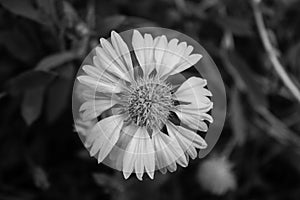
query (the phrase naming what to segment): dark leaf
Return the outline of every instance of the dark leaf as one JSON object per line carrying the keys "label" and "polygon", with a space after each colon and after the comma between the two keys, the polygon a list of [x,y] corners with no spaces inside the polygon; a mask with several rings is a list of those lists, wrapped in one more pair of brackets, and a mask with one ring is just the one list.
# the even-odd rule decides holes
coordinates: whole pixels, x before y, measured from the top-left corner
{"label": "dark leaf", "polygon": [[27,125],[31,125],[33,122],[37,120],[41,113],[43,103],[44,91],[44,87],[39,87],[35,88],[25,91],[23,99],[21,106],[21,112],[22,116],[27,124]]}
{"label": "dark leaf", "polygon": [[43,18],[43,20],[49,20],[49,23],[57,22],[57,16],[56,3],[55,5],[56,0],[37,0],[38,7]]}
{"label": "dark leaf", "polygon": [[25,34],[21,33],[21,31],[16,29],[12,29],[14,30],[0,32],[0,46],[4,46],[13,57],[18,59],[19,60],[27,63],[33,60],[34,58],[37,54],[36,50],[29,39],[30,38],[27,38]]}
{"label": "dark leaf", "polygon": [[115,177],[110,176],[106,174],[100,173],[96,173],[98,174],[93,174],[93,177],[97,185],[103,187],[107,189],[111,192],[123,192],[125,190],[124,186],[120,180],[119,180]]}
{"label": "dark leaf", "polygon": [[300,74],[299,65],[300,67],[300,56],[299,58],[300,52],[300,42],[297,43],[290,48],[287,53],[287,62],[291,67],[293,70],[295,72],[299,74]]}
{"label": "dark leaf", "polygon": [[33,169],[33,175],[34,183],[36,186],[37,187],[43,190],[48,189],[50,186],[46,172],[40,167],[35,166]]}
{"label": "dark leaf", "polygon": [[32,20],[42,24],[46,24],[45,21],[40,18],[40,14],[39,11],[34,5],[32,0],[0,0],[0,4],[5,8],[16,15],[18,15]]}
{"label": "dark leaf", "polygon": [[77,58],[77,54],[71,51],[67,52],[63,52],[55,54],[48,56],[40,61],[37,65],[35,69],[37,70],[44,71],[48,71],[65,63],[73,60]]}
{"label": "dark leaf", "polygon": [[96,28],[97,26],[97,34],[103,35],[107,35],[111,30],[114,30],[118,28],[121,24],[125,22],[126,18],[125,16],[121,15],[117,15],[113,16],[110,16],[100,20],[96,21],[97,23]]}
{"label": "dark leaf", "polygon": [[231,94],[231,101],[230,105],[231,121],[230,119],[231,126],[233,130],[234,137],[237,143],[240,145],[244,144],[246,137],[247,127],[247,123],[245,117],[245,113],[244,113],[242,104],[240,94],[237,88],[233,88]]}
{"label": "dark leaf", "polygon": [[38,71],[28,71],[19,75],[7,82],[6,87],[9,93],[13,94],[17,94],[20,92],[31,89],[47,85],[55,76],[52,74],[46,72]]}
{"label": "dark leaf", "polygon": [[266,97],[263,91],[262,92],[262,87],[259,83],[258,81],[259,77],[251,71],[251,69],[247,64],[236,52],[232,50],[231,52],[229,49],[228,54],[228,58],[230,62],[234,67],[238,74],[241,78],[246,87],[246,93],[249,97],[251,102],[256,109],[259,109],[267,107],[267,102]]}
{"label": "dark leaf", "polygon": [[65,109],[67,105],[71,105],[71,101],[70,94],[73,82],[71,80],[67,80],[63,78],[58,78],[49,86],[49,90],[47,91],[46,110],[46,114],[47,120],[50,124],[51,123],[56,120]]}

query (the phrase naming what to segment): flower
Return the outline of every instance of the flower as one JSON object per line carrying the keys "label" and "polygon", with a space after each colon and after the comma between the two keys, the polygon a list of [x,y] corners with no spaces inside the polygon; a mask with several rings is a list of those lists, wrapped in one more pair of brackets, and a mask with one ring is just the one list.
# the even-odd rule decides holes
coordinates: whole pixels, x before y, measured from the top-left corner
{"label": "flower", "polygon": [[[176,170],[178,164],[184,167],[188,165],[189,156],[193,159],[197,157],[197,149],[203,149],[207,147],[205,140],[195,132],[196,130],[207,131],[209,126],[204,121],[212,123],[213,119],[207,112],[212,109],[213,104],[210,99],[211,93],[206,87],[207,80],[197,77],[192,77],[188,79],[179,86],[173,85],[169,79],[173,75],[177,74],[191,67],[201,59],[202,55],[198,54],[192,54],[193,47],[184,42],[179,43],[178,39],[167,40],[165,34],[154,38],[149,34],[143,35],[134,29],[132,39],[132,45],[137,62],[136,65],[127,45],[118,33],[111,31],[111,43],[103,38],[99,39],[101,46],[96,47],[92,63],[82,66],[84,73],[77,78],[81,84],[89,86],[82,94],[85,100],[80,109],[82,121],[97,121],[93,127],[88,129],[82,136],[85,147],[89,150],[91,156],[95,156],[99,163],[109,159],[117,169],[121,169],[126,180],[134,172],[140,181],[145,171],[152,180],[156,169],[164,173],[168,170],[172,172]],[[179,124],[174,122],[176,117],[180,120]]]}
{"label": "flower", "polygon": [[217,195],[222,195],[229,191],[229,190],[233,190],[236,188],[237,182],[236,184],[236,179],[232,171],[232,163],[229,162],[226,158],[227,157],[213,157],[203,162],[200,166],[198,172],[198,180],[200,184],[201,184],[203,188]]}

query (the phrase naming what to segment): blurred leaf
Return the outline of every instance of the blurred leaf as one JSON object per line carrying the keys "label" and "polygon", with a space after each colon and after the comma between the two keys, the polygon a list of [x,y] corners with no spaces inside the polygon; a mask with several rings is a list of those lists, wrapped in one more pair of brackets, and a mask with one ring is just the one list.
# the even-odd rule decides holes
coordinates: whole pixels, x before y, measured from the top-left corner
{"label": "blurred leaf", "polygon": [[7,31],[1,31],[0,34],[0,45],[3,45],[9,52],[13,57],[18,59],[24,62],[29,62],[33,60],[37,53],[36,50],[29,39],[29,38],[25,37],[27,36],[20,31],[22,30],[14,29],[13,30]]}
{"label": "blurred leaf", "polygon": [[288,64],[292,67],[293,71],[294,71],[299,74],[300,72],[299,68],[300,64],[300,56],[299,58],[300,52],[300,42],[297,43],[291,46],[292,47],[288,50],[287,55],[287,60]]}
{"label": "blurred leaf", "polygon": [[51,55],[46,57],[40,61],[37,65],[35,69],[37,70],[44,71],[48,71],[65,63],[73,60],[77,58],[77,54],[75,52],[69,51],[67,52],[63,52]]}
{"label": "blurred leaf", "polygon": [[67,80],[59,77],[57,79],[50,84],[49,89],[47,92],[46,107],[46,113],[47,121],[50,123],[54,122],[62,113],[65,109],[67,105],[71,105],[71,98],[69,98],[73,82],[71,80]]}
{"label": "blurred leaf", "polygon": [[74,80],[73,77],[74,79],[75,72],[76,74],[75,68],[73,64],[69,63],[70,64],[65,64],[61,66],[61,67],[56,70],[56,71],[62,78]]}
{"label": "blurred leaf", "polygon": [[41,113],[43,103],[44,91],[44,87],[39,87],[35,88],[25,91],[23,99],[21,106],[21,113],[27,125],[31,125],[33,122],[37,120]]}
{"label": "blurred leaf", "polygon": [[0,4],[5,8],[16,15],[18,15],[35,21],[42,24],[46,24],[46,21],[45,21],[40,18],[40,14],[38,10],[34,5],[34,2],[31,0],[0,0]]}
{"label": "blurred leaf", "polygon": [[253,34],[252,26],[251,25],[249,20],[239,18],[235,17],[225,16],[220,16],[215,18],[216,23],[221,27],[230,31],[235,35],[242,36],[252,36]]}
{"label": "blurred leaf", "polygon": [[38,87],[47,85],[54,77],[54,75],[46,72],[38,71],[27,71],[23,73],[8,81],[6,85],[7,90],[12,94],[17,94],[20,92]]}
{"label": "blurred leaf", "polygon": [[[277,139],[280,143],[287,144],[292,144],[296,147],[299,148],[300,146],[300,137],[288,128],[284,122],[283,122],[272,113],[268,110],[264,108],[259,112],[265,119],[268,123],[269,126],[266,129],[271,136]],[[266,126],[265,123],[264,126]]]}
{"label": "blurred leaf", "polygon": [[242,79],[247,89],[245,92],[249,95],[250,100],[253,105],[255,109],[260,109],[264,108],[268,106],[266,97],[262,90],[262,88],[258,81],[258,76],[254,74],[251,70],[251,69],[247,64],[235,51],[231,50],[229,50],[227,55],[229,60],[234,67],[238,74]]}
{"label": "blurred leaf", "polygon": [[116,15],[114,16],[110,16],[103,19],[99,20],[96,21],[97,34],[103,35],[107,35],[111,30],[115,30],[116,29],[120,26],[125,22],[126,18],[124,15]]}
{"label": "blurred leaf", "polygon": [[35,166],[33,169],[33,175],[34,183],[36,186],[37,187],[43,190],[45,190],[49,188],[50,186],[46,172],[40,167]]}
{"label": "blurred leaf", "polygon": [[114,16],[110,16],[103,19],[99,20],[96,21],[97,24],[96,25],[97,30],[96,31],[97,36],[99,35],[103,36],[107,35],[113,30],[124,31],[129,29],[141,27],[151,27],[158,26],[154,23],[143,18],[135,17],[130,17],[122,15],[116,15]]}
{"label": "blurred leaf", "polygon": [[[58,20],[57,15],[56,4],[57,0],[36,0],[38,7],[42,16],[43,16],[43,20],[47,20],[53,22],[57,22]],[[60,5],[58,2],[57,5]]]}
{"label": "blurred leaf", "polygon": [[125,189],[123,183],[115,177],[113,177],[109,175],[102,173],[96,173],[98,174],[93,174],[93,177],[97,185],[103,187],[108,190],[108,192],[114,193],[118,192],[123,192]]}
{"label": "blurred leaf", "polygon": [[246,137],[247,125],[245,117],[245,113],[244,113],[242,104],[240,96],[240,94],[237,88],[233,88],[231,94],[231,101],[230,105],[231,121],[230,119],[231,126],[233,130],[234,137],[237,143],[240,145],[244,144]]}

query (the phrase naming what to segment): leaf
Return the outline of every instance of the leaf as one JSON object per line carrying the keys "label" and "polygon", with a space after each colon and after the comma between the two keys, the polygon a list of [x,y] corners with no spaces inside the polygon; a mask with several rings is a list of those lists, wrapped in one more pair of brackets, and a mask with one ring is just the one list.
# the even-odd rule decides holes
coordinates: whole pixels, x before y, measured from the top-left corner
{"label": "leaf", "polygon": [[35,186],[43,190],[49,189],[50,185],[46,172],[41,167],[35,166],[34,168],[33,166],[32,173]]}
{"label": "leaf", "polygon": [[58,20],[57,17],[57,13],[55,1],[57,0],[36,0],[39,9],[41,12],[42,17],[43,15],[43,19],[46,18],[50,19],[51,22],[56,22]]}
{"label": "leaf", "polygon": [[65,63],[73,60],[77,58],[77,54],[76,53],[71,51],[66,51],[68,52],[63,52],[51,55],[46,57],[40,61],[37,65],[35,69],[37,70],[44,71],[48,71]]}
{"label": "leaf", "polygon": [[130,17],[122,15],[117,15],[108,17],[105,18],[100,20],[96,20],[96,27],[98,27],[96,31],[97,34],[100,35],[107,35],[113,30],[117,30],[115,29],[122,30],[127,30],[128,28],[129,27],[134,28],[145,27],[149,26],[148,27],[158,26],[154,23],[149,21],[144,19],[145,18],[134,17]]}
{"label": "leaf", "polygon": [[93,177],[97,185],[105,188],[110,191],[110,192],[115,193],[123,192],[125,190],[124,185],[122,182],[115,177],[113,177],[103,173],[97,173],[93,174]]}
{"label": "leaf", "polygon": [[125,16],[121,15],[117,15],[113,16],[107,17],[103,19],[101,18],[100,20],[96,20],[96,27],[98,27],[97,32],[97,34],[103,35],[107,35],[110,31],[118,28],[121,24],[125,22],[126,18]]}
{"label": "leaf", "polygon": [[234,136],[235,139],[239,145],[240,145],[244,144],[246,137],[247,129],[247,125],[245,117],[245,113],[244,113],[242,104],[240,94],[237,88],[233,88],[232,92],[231,93],[231,98],[230,107],[231,119],[230,121]]}
{"label": "leaf", "polygon": [[290,65],[294,72],[298,73],[299,75],[300,73],[299,67],[300,63],[300,57],[299,59],[300,51],[300,42],[299,42],[295,44],[291,46],[291,47],[287,52],[286,59],[287,57],[287,63]]}
{"label": "leaf", "polygon": [[42,24],[46,24],[45,21],[40,18],[40,14],[37,8],[35,8],[33,2],[30,0],[0,0],[0,4],[5,8],[16,15],[18,15],[32,20]]}
{"label": "leaf", "polygon": [[[258,76],[253,73],[250,68],[247,64],[236,52],[232,50],[228,50],[228,54],[227,54],[229,61],[234,67],[238,74],[241,78],[246,87],[247,91],[246,92],[248,96],[249,94],[249,98],[255,109],[260,109],[264,108],[268,106],[266,97],[261,88],[261,86],[259,82],[258,81]],[[237,74],[233,74],[234,77]]]}
{"label": "leaf", "polygon": [[46,72],[38,71],[27,71],[23,73],[10,80],[6,83],[6,88],[8,92],[14,95],[15,94],[17,94],[23,91],[47,85],[54,77],[54,75]]}
{"label": "leaf", "polygon": [[46,107],[46,117],[48,122],[51,123],[58,119],[58,118],[66,108],[67,105],[71,106],[71,100],[70,95],[72,87],[72,83],[74,83],[70,80],[67,80],[59,77],[54,81],[51,83],[47,92]]}
{"label": "leaf", "polygon": [[44,87],[39,87],[35,88],[25,91],[23,99],[21,105],[21,112],[22,116],[27,124],[27,125],[31,125],[33,122],[37,120],[41,113],[43,103],[44,91]]}
{"label": "leaf", "polygon": [[35,57],[37,54],[36,50],[37,51],[35,47],[27,36],[21,32],[23,31],[19,29],[12,29],[14,30],[5,31],[1,31],[0,34],[0,45],[5,47],[10,54],[14,57],[26,63],[30,63]]}

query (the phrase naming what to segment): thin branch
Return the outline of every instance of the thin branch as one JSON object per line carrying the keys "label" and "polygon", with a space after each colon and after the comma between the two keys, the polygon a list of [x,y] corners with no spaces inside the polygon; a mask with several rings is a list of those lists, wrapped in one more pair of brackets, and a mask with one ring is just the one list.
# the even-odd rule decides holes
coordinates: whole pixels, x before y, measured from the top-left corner
{"label": "thin branch", "polygon": [[285,85],[295,97],[300,103],[300,92],[299,90],[288,75],[281,63],[279,62],[275,48],[272,45],[269,38],[263,19],[261,11],[259,7],[260,0],[252,0],[252,5],[254,13],[255,20],[259,33],[261,39],[263,43],[263,45],[274,68],[277,73]]}

